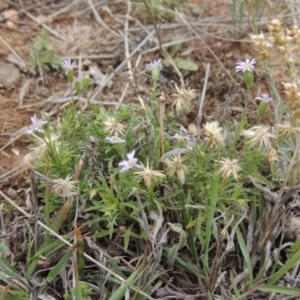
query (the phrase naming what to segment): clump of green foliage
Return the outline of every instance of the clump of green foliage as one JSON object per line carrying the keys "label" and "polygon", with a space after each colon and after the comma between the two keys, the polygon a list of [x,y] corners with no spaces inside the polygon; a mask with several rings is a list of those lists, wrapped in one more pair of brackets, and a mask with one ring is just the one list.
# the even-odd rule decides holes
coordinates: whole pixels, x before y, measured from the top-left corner
{"label": "clump of green foliage", "polygon": [[48,33],[44,28],[38,34],[32,41],[32,44],[29,45],[30,51],[30,56],[27,63],[29,67],[32,72],[38,68],[42,68],[44,70],[49,70],[51,69],[58,70],[62,62],[62,60],[55,49],[51,49],[51,38]]}

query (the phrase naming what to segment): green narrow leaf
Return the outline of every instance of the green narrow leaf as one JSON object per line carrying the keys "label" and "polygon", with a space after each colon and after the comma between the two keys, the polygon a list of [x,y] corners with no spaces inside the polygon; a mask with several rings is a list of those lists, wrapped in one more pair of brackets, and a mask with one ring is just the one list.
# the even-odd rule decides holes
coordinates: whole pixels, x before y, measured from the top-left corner
{"label": "green narrow leaf", "polygon": [[[68,199],[61,208],[56,215],[51,225],[51,229],[55,232],[57,233],[61,227],[71,207],[72,198],[70,196]],[[33,274],[37,267],[39,257],[35,258],[34,258],[29,266],[25,275],[25,278],[28,279]],[[43,250],[47,245],[45,237],[42,243],[39,248],[39,251]]]}
{"label": "green narrow leaf", "polygon": [[292,268],[299,262],[300,258],[300,250],[299,250],[279,269],[277,273],[276,273],[272,276],[271,277],[268,282],[268,285],[270,285],[274,284],[282,277]]}
{"label": "green narrow leaf", "polygon": [[47,282],[51,282],[59,273],[62,268],[66,263],[70,257],[72,253],[73,249],[73,247],[70,247],[65,254],[59,261],[51,270],[46,278]]}
{"label": "green narrow leaf", "polygon": [[175,245],[169,249],[168,255],[167,262],[169,268],[172,268],[174,265],[175,260],[178,255],[177,256],[180,247],[179,246],[177,243],[176,245]]}
{"label": "green narrow leaf", "polygon": [[245,243],[242,235],[239,228],[237,226],[236,231],[236,232],[240,248],[243,254],[243,256],[245,260],[248,271],[249,281],[249,286],[251,286],[253,282],[253,276],[251,260],[247,247]]}
{"label": "green narrow leaf", "polygon": [[212,189],[211,197],[209,205],[210,205],[210,208],[207,215],[207,219],[205,237],[205,244],[204,259],[203,264],[204,262],[204,273],[206,277],[208,277],[209,271],[209,262],[208,258],[209,254],[209,248],[211,236],[213,220],[214,219],[214,215],[217,202],[219,183],[219,177],[215,175],[213,184]]}
{"label": "green narrow leaf", "polygon": [[276,293],[288,295],[295,296],[300,296],[300,289],[294,288],[285,287],[281,286],[278,286],[267,284],[258,288],[258,290],[265,292]]}
{"label": "green narrow leaf", "polygon": [[124,240],[124,247],[125,253],[128,249],[129,243],[132,229],[132,225],[130,225],[122,236],[123,236]]}
{"label": "green narrow leaf", "polygon": [[140,274],[140,271],[141,267],[139,267],[127,278],[126,283],[121,283],[120,287],[115,291],[109,299],[110,300],[120,300],[124,298],[125,294],[127,289],[129,289],[129,285],[133,284],[137,279]]}
{"label": "green narrow leaf", "polygon": [[234,281],[233,274],[232,276],[232,271],[230,271],[230,281],[232,286],[233,292],[234,290],[235,297],[241,296],[240,295],[239,291]]}

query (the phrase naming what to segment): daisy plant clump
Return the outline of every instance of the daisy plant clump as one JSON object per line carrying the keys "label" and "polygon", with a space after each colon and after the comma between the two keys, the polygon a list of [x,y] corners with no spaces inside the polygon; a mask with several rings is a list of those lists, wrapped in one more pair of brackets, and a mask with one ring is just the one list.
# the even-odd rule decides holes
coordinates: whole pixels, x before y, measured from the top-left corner
{"label": "daisy plant clump", "polygon": [[[289,120],[275,126],[260,124],[248,124],[245,120],[239,124],[231,123],[227,125],[218,120],[211,120],[199,125],[193,133],[182,127],[174,115],[188,115],[193,109],[192,101],[196,96],[196,90],[181,88],[175,85],[176,91],[162,92],[159,78],[164,67],[159,58],[146,65],[146,71],[151,73],[150,95],[144,99],[145,107],[119,103],[111,108],[89,102],[88,109],[78,112],[78,107],[71,105],[62,112],[58,121],[40,121],[34,116],[26,133],[33,136],[39,149],[44,141],[46,145],[43,151],[33,150],[26,162],[39,182],[37,188],[40,202],[43,207],[40,219],[45,218],[47,226],[57,233],[63,233],[65,238],[73,245],[68,253],[76,253],[78,277],[82,283],[86,280],[105,288],[111,297],[116,290],[113,283],[99,280],[99,274],[84,267],[87,261],[86,252],[99,261],[98,245],[106,245],[105,256],[121,279],[128,278],[133,274],[145,276],[150,285],[165,271],[172,269],[175,275],[185,271],[187,277],[202,278],[202,293],[209,294],[215,288],[218,275],[227,269],[220,263],[220,250],[225,249],[223,259],[227,257],[232,243],[245,254],[244,237],[249,222],[256,226],[256,220],[244,219],[245,211],[253,210],[253,218],[262,214],[265,190],[258,187],[265,185],[272,189],[272,178],[280,179],[278,164],[281,158],[277,147],[282,138],[297,139],[299,127],[294,127]],[[75,74],[76,62],[65,61],[63,67],[71,87],[88,95],[88,86],[83,82],[84,76]],[[254,83],[249,73],[253,72],[256,59],[249,59],[244,62],[239,62],[236,71],[248,74],[245,79],[248,88]],[[52,235],[46,233],[40,250],[44,258],[49,259],[53,247],[59,247]],[[134,256],[126,262],[126,273],[119,268],[116,258],[110,257],[115,253]],[[38,260],[32,253],[26,277],[31,277],[39,269]],[[148,272],[143,259],[135,259],[145,253],[148,266],[160,265],[160,272]],[[272,104],[272,97],[268,94],[262,94],[255,99],[268,105]],[[51,278],[59,276],[63,263],[50,271],[43,271]],[[137,288],[127,293],[134,295],[136,290],[144,291],[146,282],[136,282]],[[244,266],[236,266],[236,273],[244,273]],[[266,280],[259,270],[257,274],[259,280]],[[233,281],[227,280],[228,290]],[[240,284],[242,294],[246,285]],[[177,114],[168,114],[174,108]],[[184,284],[179,275],[176,280]],[[227,137],[230,129],[232,138]],[[257,251],[250,254],[255,256]]]}

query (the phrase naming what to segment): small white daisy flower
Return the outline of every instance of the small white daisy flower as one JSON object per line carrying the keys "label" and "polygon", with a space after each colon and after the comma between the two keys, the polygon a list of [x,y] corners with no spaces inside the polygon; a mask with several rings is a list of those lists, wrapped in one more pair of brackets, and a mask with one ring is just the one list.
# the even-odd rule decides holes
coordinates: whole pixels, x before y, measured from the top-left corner
{"label": "small white daisy flower", "polygon": [[120,171],[122,173],[128,171],[128,170],[133,168],[134,167],[141,168],[143,167],[139,164],[138,163],[138,159],[134,157],[135,153],[134,149],[133,151],[127,154],[127,156],[128,160],[123,160],[123,161],[119,163],[119,167],[122,167]]}
{"label": "small white daisy flower", "polygon": [[243,61],[238,60],[237,63],[236,68],[236,72],[240,72],[244,73],[244,72],[248,71],[252,72],[255,68],[256,59],[245,59],[247,60]]}

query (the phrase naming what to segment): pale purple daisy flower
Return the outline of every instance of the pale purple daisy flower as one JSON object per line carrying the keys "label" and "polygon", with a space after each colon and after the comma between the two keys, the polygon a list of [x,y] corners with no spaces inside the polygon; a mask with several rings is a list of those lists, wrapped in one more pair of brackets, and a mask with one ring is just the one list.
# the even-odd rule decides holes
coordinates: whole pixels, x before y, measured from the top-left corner
{"label": "pale purple daisy flower", "polygon": [[244,72],[248,71],[252,72],[255,68],[256,59],[247,59],[244,61],[237,60],[239,61],[237,61],[236,72],[240,72],[244,73]]}
{"label": "pale purple daisy flower", "polygon": [[35,131],[39,132],[43,132],[42,133],[45,131],[41,128],[45,123],[46,125],[47,121],[41,120],[37,120],[36,115],[35,113],[31,118],[32,124],[33,125],[29,126],[25,133],[26,134],[31,134],[35,132]]}
{"label": "pale purple daisy flower", "polygon": [[191,136],[189,135],[187,135],[183,136],[176,133],[175,135],[171,136],[171,139],[176,140],[176,141],[184,139],[185,141],[189,141],[191,140]]}
{"label": "pale purple daisy flower", "polygon": [[65,59],[61,65],[64,70],[65,68],[66,73],[67,73],[77,67],[78,67],[77,63],[78,62],[74,61],[72,63],[70,59],[66,59],[66,61]]}
{"label": "pale purple daisy flower", "polygon": [[116,131],[114,136],[107,137],[104,139],[108,141],[112,144],[123,143],[126,141],[118,137],[118,133]]}
{"label": "pale purple daisy flower", "polygon": [[128,160],[125,160],[119,163],[119,167],[122,167],[120,171],[121,173],[127,171],[134,167],[141,168],[143,167],[139,164],[138,163],[138,159],[134,157],[135,153],[134,149],[133,151],[127,154],[127,156]]}
{"label": "pale purple daisy flower", "polygon": [[272,102],[273,98],[267,93],[263,93],[260,98],[260,96],[259,96],[254,99],[258,100],[268,103],[268,102]]}
{"label": "pale purple daisy flower", "polygon": [[148,71],[152,71],[155,67],[159,67],[157,68],[161,71],[163,69],[163,65],[162,64],[161,59],[157,59],[159,60],[154,60],[150,62],[150,63],[146,65],[145,69]]}

